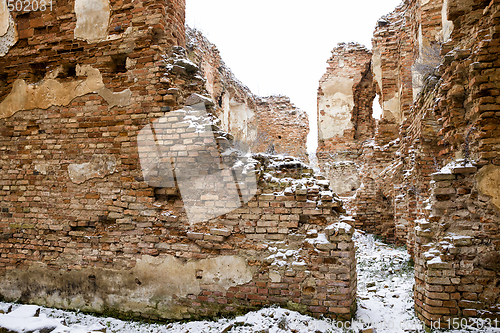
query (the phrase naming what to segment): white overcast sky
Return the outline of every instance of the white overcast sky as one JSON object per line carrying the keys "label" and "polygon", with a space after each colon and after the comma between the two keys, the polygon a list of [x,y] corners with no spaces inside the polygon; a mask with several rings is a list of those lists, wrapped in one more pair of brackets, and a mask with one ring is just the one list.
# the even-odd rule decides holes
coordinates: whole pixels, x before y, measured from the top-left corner
{"label": "white overcast sky", "polygon": [[371,49],[371,40],[377,20],[382,16],[391,12],[400,4],[402,0],[311,0],[307,1],[289,0],[187,0],[186,21],[188,25],[202,31],[207,38],[217,46],[225,63],[242,83],[248,86],[255,94],[263,96],[275,94],[287,95],[295,105],[308,112],[311,123],[311,140],[315,141],[316,96],[319,80],[326,70],[326,62],[331,55],[331,51],[338,43],[356,41]]}

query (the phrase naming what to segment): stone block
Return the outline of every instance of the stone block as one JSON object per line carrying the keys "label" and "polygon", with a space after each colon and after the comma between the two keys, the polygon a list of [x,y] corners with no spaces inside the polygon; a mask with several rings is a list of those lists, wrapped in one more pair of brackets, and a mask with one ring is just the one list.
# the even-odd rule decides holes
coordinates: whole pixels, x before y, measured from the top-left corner
{"label": "stone block", "polygon": [[204,238],[203,239],[204,241],[213,242],[219,242],[219,243],[224,241],[225,239],[225,237],[221,236],[206,234],[204,234]]}
{"label": "stone block", "polygon": [[230,236],[232,232],[228,229],[221,229],[213,228],[209,230],[212,235],[216,235],[226,237]]}
{"label": "stone block", "polygon": [[457,178],[456,177],[454,174],[444,173],[436,173],[432,174],[432,180],[437,181],[449,180],[453,180]]}
{"label": "stone block", "polygon": [[204,234],[203,233],[189,232],[187,234],[188,239],[197,240],[202,240],[204,238]]}
{"label": "stone block", "polygon": [[452,169],[452,172],[455,174],[469,174],[476,173],[477,171],[477,167],[456,167]]}

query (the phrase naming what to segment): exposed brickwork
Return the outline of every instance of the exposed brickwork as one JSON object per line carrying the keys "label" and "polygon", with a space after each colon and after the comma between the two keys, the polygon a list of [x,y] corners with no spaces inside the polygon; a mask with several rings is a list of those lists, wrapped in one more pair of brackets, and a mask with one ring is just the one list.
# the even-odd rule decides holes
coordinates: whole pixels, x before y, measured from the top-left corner
{"label": "exposed brickwork", "polygon": [[[384,173],[394,171],[387,167],[393,162],[393,156],[398,146],[398,139],[387,143],[382,146],[377,145],[379,142],[384,143],[382,135],[377,134],[373,140],[364,144],[360,161],[361,169],[360,173],[362,176],[361,180],[363,185],[356,193],[355,199],[351,203],[354,208],[354,214],[356,227],[380,235],[390,242],[395,242],[394,216],[395,212],[393,207],[392,184],[387,188],[382,185],[380,181],[380,175]],[[384,127],[384,121],[379,122],[379,129]],[[388,128],[392,129],[394,125],[390,123]]]}
{"label": "exposed brickwork", "polygon": [[417,313],[427,324],[440,319],[444,328],[448,319],[462,317],[498,318],[500,301],[498,291],[498,251],[499,247],[498,228],[498,211],[486,203],[491,200],[479,192],[475,175],[477,168],[457,166],[451,168],[451,172],[434,173],[432,177],[434,184],[432,190],[432,209],[427,218],[416,221],[416,289],[415,297]]}
{"label": "exposed brickwork", "polygon": [[375,130],[375,120],[372,115],[372,106],[375,95],[375,90],[371,68],[371,53],[364,47],[358,44],[340,44],[332,52],[332,56],[328,61],[329,66],[320,81],[320,86],[318,90],[318,121],[319,141],[317,154],[319,164],[325,171],[328,178],[332,183],[332,187],[338,194],[352,194],[360,185],[358,172],[359,166],[354,162],[359,156],[362,142],[374,136]]}
{"label": "exposed brickwork", "polygon": [[257,140],[252,147],[254,151],[261,152],[270,151],[277,154],[285,154],[299,158],[304,161],[308,161],[308,157],[306,151],[307,136],[309,132],[309,128],[308,117],[306,113],[292,104],[289,98],[285,96],[271,96],[259,98],[257,111],[258,123],[258,136]]}
{"label": "exposed brickwork", "polygon": [[[498,93],[495,83],[498,79],[499,1],[418,1],[408,0],[378,22],[374,35],[372,68],[383,111],[383,118],[378,124],[373,140],[364,143],[358,153],[358,159],[339,158],[338,162],[347,161],[356,163],[363,177],[360,181],[362,185],[349,205],[355,213],[356,226],[378,234],[395,243],[406,244],[415,261],[416,279],[415,305],[418,315],[428,325],[437,320],[447,325],[447,320],[460,317],[500,318],[498,291],[498,229],[500,221],[498,192],[499,176],[498,138],[499,134]],[[454,167],[442,169],[447,163],[454,161]],[[472,166],[464,168],[462,164],[471,162]]]}
{"label": "exposed brickwork", "polygon": [[244,144],[249,146],[253,152],[270,152],[298,157],[304,161],[308,161],[306,146],[307,136],[309,132],[309,124],[307,114],[293,105],[286,96],[276,96],[260,97],[255,95],[233,75],[231,71],[224,63],[216,46],[206,39],[199,31],[187,28],[187,34],[189,41],[189,54],[191,58],[203,71],[206,81],[206,87],[216,104],[216,113],[221,120],[223,129],[230,132]]}
{"label": "exposed brickwork", "polygon": [[[62,65],[73,67],[77,64],[91,64],[104,74],[104,83],[110,88],[126,89],[133,85],[133,81],[128,80],[127,74],[121,72],[121,67],[125,65],[123,62],[127,57],[137,62],[133,69],[138,76],[141,70],[148,71],[154,62],[153,54],[158,46],[184,45],[184,10],[185,4],[183,0],[168,2],[158,1],[147,3],[128,1],[112,2],[111,7],[111,22],[109,29],[110,40],[98,43],[90,44],[84,41],[73,39],[73,33],[76,19],[72,1],[58,1],[52,11],[22,12],[11,12],[18,31],[19,41],[0,61],[6,65],[2,65],[1,75],[3,83],[0,89],[0,97],[4,97],[11,91],[13,80],[24,79],[30,83],[36,83],[47,73]],[[169,16],[169,21],[165,20],[167,11],[179,13],[175,16]],[[128,27],[132,30],[126,33]],[[89,57],[90,53],[95,57]]]}
{"label": "exposed brickwork", "polygon": [[[340,200],[330,200],[332,194],[327,190],[328,182],[314,180],[311,176],[313,171],[290,159],[285,159],[282,167],[275,168],[273,159],[262,155],[255,156],[263,165],[257,196],[246,205],[215,221],[221,230],[228,230],[228,234],[214,239],[208,237],[212,233],[207,225],[195,226],[194,232],[188,232],[186,237],[193,239],[202,251],[220,251],[220,254],[238,253],[238,255],[254,257],[255,261],[250,264],[259,267],[250,284],[230,288],[227,292],[217,294],[211,298],[212,293],[209,289],[192,301],[186,300],[180,302],[190,309],[202,306],[210,314],[215,315],[220,310],[226,313],[230,310],[253,309],[262,305],[277,304],[317,316],[322,315],[339,319],[351,318],[355,309],[356,280],[354,250],[351,236],[354,229],[343,223],[331,224],[338,219],[334,211],[342,211]],[[302,180],[309,178],[309,186],[292,190],[285,184],[293,179]],[[319,233],[327,236],[328,243],[314,242]],[[282,256],[285,251],[296,251],[292,256]],[[209,305],[215,302],[222,304],[218,308]],[[347,229],[335,228],[336,224]],[[275,246],[272,241],[278,241]]]}
{"label": "exposed brickwork", "polygon": [[[499,78],[494,68],[498,67],[497,52],[500,36],[495,32],[499,24],[498,15],[499,4],[495,1],[481,2],[464,1],[458,6],[450,6],[448,18],[453,21],[454,29],[450,39],[442,48],[443,59],[435,80],[440,79],[437,83],[429,82],[430,86],[436,89],[428,94],[433,97],[435,117],[439,126],[439,141],[434,149],[438,151],[438,161],[446,162],[459,158],[474,162],[475,168],[452,168],[452,174],[435,174],[431,200],[432,214],[425,217],[432,233],[425,238],[418,238],[418,228],[415,255],[416,269],[424,273],[417,276],[417,311],[428,322],[437,318],[459,317],[500,317],[498,293],[498,269],[495,264],[499,249],[498,229],[500,218],[496,197],[490,188],[499,188],[498,179],[494,175],[499,163],[499,150],[496,144],[499,134],[500,114],[492,112],[498,108],[498,90],[493,87]],[[436,246],[442,246],[448,240],[451,244],[450,249],[434,253],[446,264],[434,266],[426,254]],[[445,294],[449,292],[449,301],[441,303],[433,301],[437,298],[428,293],[441,288]],[[432,276],[450,276],[450,281],[437,279],[431,280]],[[489,179],[486,186],[485,177]]]}
{"label": "exposed brickwork", "polygon": [[[188,60],[184,47],[184,5],[182,1],[111,3],[109,36],[93,43],[94,36],[87,36],[91,43],[72,38],[76,20],[72,2],[58,2],[54,12],[14,14],[20,40],[0,61],[0,152],[0,191],[2,236],[0,240],[0,294],[7,300],[36,303],[64,308],[156,319],[188,319],[239,313],[275,303],[307,314],[349,320],[355,312],[356,272],[352,234],[354,229],[342,220],[342,203],[328,188],[328,183],[297,159],[265,156],[239,157],[233,137],[219,126],[217,100],[211,102],[199,66]],[[276,126],[269,135],[278,136],[282,125],[285,138],[275,140],[275,150],[293,150],[300,155],[305,149],[307,119],[282,96],[256,100],[256,120],[260,113]],[[203,188],[191,180],[198,176],[205,181],[219,171],[223,182],[207,184],[208,192],[196,197]],[[236,204],[225,196],[235,191],[240,199]],[[183,182],[190,184],[192,197],[183,190]],[[26,104],[18,104],[19,86]],[[207,219],[206,212],[226,211]],[[165,176],[170,165],[176,173],[171,177]],[[290,147],[292,139],[304,146]],[[285,128],[297,128],[293,135]]]}

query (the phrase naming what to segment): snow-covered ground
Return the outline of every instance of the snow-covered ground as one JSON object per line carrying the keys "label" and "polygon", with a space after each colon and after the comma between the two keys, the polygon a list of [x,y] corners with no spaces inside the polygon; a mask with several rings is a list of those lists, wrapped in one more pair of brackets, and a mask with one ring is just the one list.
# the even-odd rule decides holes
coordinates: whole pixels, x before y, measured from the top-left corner
{"label": "snow-covered ground", "polygon": [[378,241],[371,235],[367,235],[357,230],[353,236],[357,247],[358,295],[358,308],[356,320],[366,326],[375,328],[376,332],[419,332],[424,330],[413,309],[413,292],[414,278],[413,269],[409,255],[405,249],[398,249]]}
{"label": "snow-covered ground", "polygon": [[[357,246],[358,274],[358,309],[355,320],[347,323],[315,319],[289,310],[273,307],[264,309],[231,319],[221,319],[217,321],[203,321],[184,323],[162,324],[149,324],[137,322],[128,322],[110,318],[96,317],[79,313],[44,308],[31,305],[18,305],[10,303],[0,303],[0,313],[0,327],[6,328],[13,332],[92,333],[102,332],[111,333],[158,333],[163,332],[178,333],[295,333],[386,332],[390,333],[403,332],[425,332],[421,324],[414,314],[412,294],[414,279],[410,258],[405,249],[396,249],[377,240],[372,236],[356,231],[354,238]],[[500,329],[482,329],[470,331],[481,332],[500,332]],[[466,330],[457,330],[451,332],[458,333]]]}

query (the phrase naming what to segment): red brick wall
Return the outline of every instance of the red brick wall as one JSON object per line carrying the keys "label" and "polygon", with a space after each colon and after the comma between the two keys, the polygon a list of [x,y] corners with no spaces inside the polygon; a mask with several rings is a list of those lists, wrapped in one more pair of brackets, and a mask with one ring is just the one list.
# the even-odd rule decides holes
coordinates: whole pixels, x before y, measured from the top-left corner
{"label": "red brick wall", "polygon": [[[218,127],[202,74],[196,65],[187,60],[184,48],[184,2],[112,3],[110,32],[120,36],[90,44],[72,38],[75,16],[71,3],[58,3],[53,12],[14,14],[21,40],[0,60],[1,79],[0,108],[0,211],[2,235],[0,239],[0,293],[4,299],[100,313],[156,319],[186,319],[237,313],[276,303],[309,314],[349,320],[355,311],[356,276],[352,229],[338,217],[343,210],[340,202],[328,189],[328,182],[314,175],[311,169],[293,158],[273,158],[262,155],[246,160],[233,151],[221,157],[221,153],[236,146],[232,136]],[[256,194],[238,207],[215,189],[197,202],[199,209],[222,205],[228,212],[215,218],[195,223],[188,217],[188,197],[176,187],[165,185],[159,171],[171,162],[184,172],[174,180],[184,181],[194,176],[211,176],[210,160],[228,164],[222,176],[234,179],[226,186],[242,195],[250,191],[242,182],[234,183],[235,171],[257,183]],[[155,124],[155,142],[163,141],[160,167],[145,172],[141,153],[154,158],[153,149],[161,149],[138,140],[139,132]],[[14,81],[38,84],[25,89],[46,89],[42,94],[27,98],[28,103],[13,109]],[[194,105],[197,101],[205,102],[208,115],[199,110],[178,111],[183,105]],[[285,112],[294,110],[284,98],[274,98],[267,102],[274,107],[285,106]],[[194,166],[205,161],[208,166],[197,175]],[[246,176],[237,161],[248,162]]]}
{"label": "red brick wall", "polygon": [[321,79],[318,91],[318,128],[324,127],[323,123],[331,116],[335,117],[339,110],[334,110],[333,105],[322,107],[322,101],[325,97],[322,87],[329,82],[338,78],[342,78],[352,80],[352,91],[350,91],[353,101],[353,105],[348,116],[348,120],[352,126],[329,138],[319,139],[317,154],[319,165],[334,186],[333,188],[341,194],[351,195],[359,186],[358,166],[354,163],[359,156],[362,142],[374,136],[375,130],[375,122],[372,107],[375,96],[375,88],[371,68],[371,53],[364,47],[358,44],[341,44],[332,50],[332,56],[328,61],[328,69]]}
{"label": "red brick wall", "polygon": [[[496,279],[499,269],[493,265],[499,252],[498,226],[500,222],[498,206],[494,204],[495,197],[487,186],[497,187],[499,182],[492,175],[498,166],[498,148],[494,143],[498,135],[499,114],[495,113],[498,91],[492,87],[498,79],[496,75],[498,36],[495,32],[499,22],[497,16],[498,4],[494,2],[462,2],[466,9],[450,6],[449,17],[455,25],[451,41],[444,44],[441,53],[443,57],[442,65],[436,75],[440,80],[429,84],[434,100],[433,108],[439,129],[439,141],[435,147],[439,162],[444,163],[462,158],[474,163],[475,167],[471,168],[456,167],[451,174],[442,173],[432,176],[434,181],[431,200],[432,215],[426,214],[425,225],[419,228],[430,232],[416,231],[416,245],[415,258],[417,274],[416,279],[417,287],[416,302],[418,314],[428,323],[433,320],[461,317],[499,318],[498,303]],[[449,250],[439,248],[434,254],[444,263],[435,265],[426,254],[437,245],[447,241],[452,244]],[[484,184],[484,177],[493,177],[488,185]]]}
{"label": "red brick wall", "polygon": [[[357,227],[378,234],[395,243],[406,244],[415,261],[416,280],[415,301],[417,314],[428,326],[439,319],[445,328],[450,319],[463,317],[499,318],[498,279],[498,229],[500,221],[497,189],[500,185],[499,175],[498,138],[499,133],[498,90],[495,85],[498,79],[498,1],[448,1],[447,18],[454,26],[450,40],[443,40],[441,11],[444,3],[438,0],[425,3],[409,0],[378,22],[373,41],[373,71],[384,112],[383,118],[377,125],[373,140],[364,143],[357,154],[346,153],[338,158],[338,162],[352,161],[358,165],[362,185],[348,205],[354,211]],[[357,141],[350,139],[340,148],[348,151]],[[442,168],[453,160],[456,164],[448,170]],[[474,166],[463,167],[468,162]]]}
{"label": "red brick wall", "polygon": [[[188,28],[187,32],[189,40],[189,54],[192,60],[199,65],[207,79],[206,87],[215,103],[215,110],[222,123],[224,129],[230,131],[235,137],[254,152],[270,152],[298,157],[304,161],[308,160],[306,143],[309,130],[309,121],[306,113],[298,108],[285,96],[274,96],[260,97],[255,95],[243,84],[237,79],[223,61],[216,46],[209,41],[198,31]],[[241,112],[236,109],[245,107],[246,118],[244,124],[241,120]]]}

